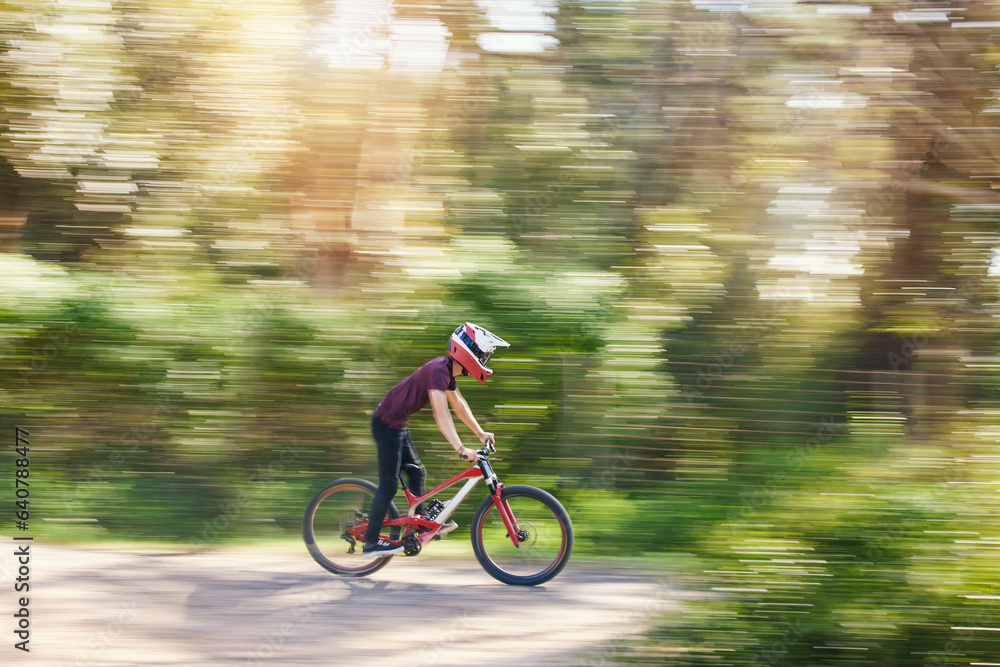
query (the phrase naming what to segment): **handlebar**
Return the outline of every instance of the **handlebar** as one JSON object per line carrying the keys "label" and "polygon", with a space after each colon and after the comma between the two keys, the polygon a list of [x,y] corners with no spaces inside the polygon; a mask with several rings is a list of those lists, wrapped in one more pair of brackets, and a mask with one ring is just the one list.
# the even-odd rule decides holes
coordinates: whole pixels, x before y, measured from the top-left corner
{"label": "handlebar", "polygon": [[[496,452],[493,440],[488,438],[480,449],[476,451],[477,457],[487,457],[491,454]],[[460,454],[458,458],[462,458]]]}

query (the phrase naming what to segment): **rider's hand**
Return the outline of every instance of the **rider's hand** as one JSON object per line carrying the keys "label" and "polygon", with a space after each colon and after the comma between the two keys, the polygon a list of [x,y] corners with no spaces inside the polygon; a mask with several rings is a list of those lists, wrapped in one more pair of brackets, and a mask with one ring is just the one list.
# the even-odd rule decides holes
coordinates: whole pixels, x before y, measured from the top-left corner
{"label": "rider's hand", "polygon": [[489,432],[484,432],[479,435],[480,441],[485,445],[488,440],[495,442],[495,438],[493,433]]}
{"label": "rider's hand", "polygon": [[476,451],[463,446],[461,450],[458,455],[465,460],[469,462],[476,462],[478,458]]}

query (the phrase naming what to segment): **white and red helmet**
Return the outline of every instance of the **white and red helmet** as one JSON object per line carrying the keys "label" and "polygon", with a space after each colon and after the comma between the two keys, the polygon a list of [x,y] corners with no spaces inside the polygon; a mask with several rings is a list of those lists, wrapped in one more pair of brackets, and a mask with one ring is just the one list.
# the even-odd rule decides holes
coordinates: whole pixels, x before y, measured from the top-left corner
{"label": "white and red helmet", "polygon": [[451,336],[448,343],[448,352],[450,357],[460,364],[466,374],[474,376],[482,383],[494,372],[485,365],[498,347],[509,347],[510,344],[483,328],[467,322],[457,328]]}

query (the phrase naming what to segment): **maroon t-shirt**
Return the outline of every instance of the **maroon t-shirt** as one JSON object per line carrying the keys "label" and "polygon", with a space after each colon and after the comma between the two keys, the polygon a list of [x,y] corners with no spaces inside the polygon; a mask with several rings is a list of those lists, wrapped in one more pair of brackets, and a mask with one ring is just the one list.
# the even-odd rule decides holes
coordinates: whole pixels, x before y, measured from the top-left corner
{"label": "maroon t-shirt", "polygon": [[451,357],[437,357],[427,362],[406,378],[391,388],[376,409],[374,415],[389,426],[400,430],[406,428],[408,416],[421,409],[429,403],[429,390],[434,389],[443,390],[455,390],[456,386]]}

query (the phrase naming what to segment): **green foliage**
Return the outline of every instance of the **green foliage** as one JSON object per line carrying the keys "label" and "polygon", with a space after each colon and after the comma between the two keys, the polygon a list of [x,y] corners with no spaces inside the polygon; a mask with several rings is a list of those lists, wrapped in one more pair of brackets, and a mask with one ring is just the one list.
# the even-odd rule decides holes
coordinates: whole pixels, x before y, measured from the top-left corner
{"label": "green foliage", "polygon": [[[891,479],[885,469],[912,467],[929,458],[911,458],[914,452],[896,451],[860,474],[831,473],[822,481],[760,495],[748,494],[741,508],[702,536],[698,552],[707,557],[696,583],[708,596],[691,604],[690,613],[662,617],[660,628],[649,636],[651,644],[631,650],[622,658],[628,663],[651,664],[645,655],[657,655],[666,664],[785,665],[818,664],[949,664],[954,657],[994,654],[999,644],[981,625],[995,613],[995,589],[979,555],[988,542],[978,537],[995,531],[994,521],[969,517],[970,496],[950,482],[953,470],[932,480]],[[681,653],[674,649],[680,636],[691,648]]]}
{"label": "green foliage", "polygon": [[[500,18],[475,3],[395,5],[391,16],[358,1],[355,26],[341,3],[262,0],[217,4],[147,0],[132,3],[6,2],[0,79],[0,418],[32,431],[39,530],[49,539],[143,538],[202,545],[263,536],[296,540],[301,511],[310,494],[334,477],[373,475],[368,416],[388,389],[421,362],[444,353],[446,336],[463,320],[483,324],[512,343],[491,361],[496,373],[486,386],[464,379],[461,390],[501,448],[498,471],[514,483],[537,483],[563,499],[578,529],[578,554],[685,554],[705,567],[689,583],[706,594],[682,616],[662,615],[641,645],[617,657],[646,664],[946,664],[991,659],[1000,653],[987,626],[994,611],[998,408],[998,247],[995,150],[999,56],[989,26],[999,18],[995,4],[954,0],[925,13],[917,3],[562,2],[537,12],[532,29],[548,32],[533,51],[485,48]],[[445,480],[458,466],[428,413],[413,417],[412,432],[433,480]],[[406,37],[440,26],[442,66],[426,66],[436,49]]]}

